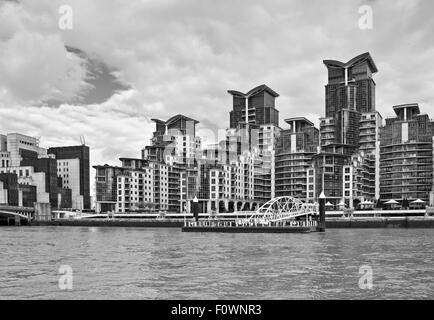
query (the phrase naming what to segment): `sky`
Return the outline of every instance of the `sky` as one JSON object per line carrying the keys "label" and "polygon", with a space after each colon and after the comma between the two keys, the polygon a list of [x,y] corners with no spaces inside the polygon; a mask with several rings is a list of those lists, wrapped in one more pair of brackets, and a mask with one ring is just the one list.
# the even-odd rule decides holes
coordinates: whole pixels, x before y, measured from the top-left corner
{"label": "sky", "polygon": [[[434,114],[434,37],[434,2],[430,0],[331,0],[269,0],[265,1],[159,0],[124,1],[118,0],[0,0],[0,133],[17,132],[41,138],[41,147],[78,145],[82,135],[91,149],[91,164],[119,164],[119,157],[140,157],[140,150],[149,143],[154,127],[151,118],[167,119],[180,113],[200,121],[197,132],[206,135],[228,126],[232,100],[227,91],[231,89],[246,92],[259,85],[266,84],[281,95],[276,101],[281,127],[285,128],[284,118],[304,116],[316,123],[324,113],[324,86],[327,81],[327,73],[322,61],[328,59],[347,61],[359,54],[370,51],[379,71],[375,76],[377,109],[384,117],[393,116],[392,105],[417,102],[423,112]],[[358,9],[366,4],[372,8],[372,28],[360,28],[359,21],[365,13]],[[72,10],[72,28],[61,28],[65,15],[63,4]]]}

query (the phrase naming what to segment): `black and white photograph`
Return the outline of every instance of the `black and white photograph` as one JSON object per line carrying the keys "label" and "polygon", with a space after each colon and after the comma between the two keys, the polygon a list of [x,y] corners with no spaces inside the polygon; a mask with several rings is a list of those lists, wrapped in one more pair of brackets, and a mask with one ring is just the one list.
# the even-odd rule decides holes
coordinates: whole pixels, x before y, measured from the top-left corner
{"label": "black and white photograph", "polygon": [[269,310],[265,301],[284,301],[290,309],[291,301],[354,300],[434,300],[434,2],[430,0],[218,0],[0,0],[0,300],[57,300],[132,300],[166,302],[156,319],[229,319],[230,315],[262,320]]}

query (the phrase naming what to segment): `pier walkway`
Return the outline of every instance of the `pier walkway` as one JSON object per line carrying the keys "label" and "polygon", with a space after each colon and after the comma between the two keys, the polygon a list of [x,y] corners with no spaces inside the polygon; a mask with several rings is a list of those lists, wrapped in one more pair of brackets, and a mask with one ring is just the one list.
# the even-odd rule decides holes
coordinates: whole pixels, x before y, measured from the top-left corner
{"label": "pier walkway", "polygon": [[[185,221],[182,230],[184,232],[277,232],[281,233],[286,232],[313,232],[318,230],[318,219],[319,208],[318,204],[309,204],[297,199],[290,197],[278,197],[269,201],[260,207],[247,218],[238,218],[232,221],[220,220],[218,218],[200,221]],[[305,217],[304,221],[299,219]]]}

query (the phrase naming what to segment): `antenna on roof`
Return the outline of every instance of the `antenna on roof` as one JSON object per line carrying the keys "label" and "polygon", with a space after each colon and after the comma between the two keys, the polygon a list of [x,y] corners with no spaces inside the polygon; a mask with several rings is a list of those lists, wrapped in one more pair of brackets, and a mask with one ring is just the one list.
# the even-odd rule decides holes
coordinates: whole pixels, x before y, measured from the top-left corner
{"label": "antenna on roof", "polygon": [[84,136],[80,136],[80,141],[81,145],[84,145],[82,146],[86,145],[85,138]]}

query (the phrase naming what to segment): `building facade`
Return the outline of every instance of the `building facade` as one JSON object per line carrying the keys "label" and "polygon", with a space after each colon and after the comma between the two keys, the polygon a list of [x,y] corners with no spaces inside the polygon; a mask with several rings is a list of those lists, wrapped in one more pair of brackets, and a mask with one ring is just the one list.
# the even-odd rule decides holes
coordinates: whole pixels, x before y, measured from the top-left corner
{"label": "building facade", "polygon": [[433,147],[434,123],[427,114],[421,114],[418,104],[406,104],[393,107],[396,117],[386,119],[385,126],[381,128],[380,135],[380,192],[382,201],[407,199],[408,201],[420,199],[428,203],[430,202],[430,195],[433,185]]}
{"label": "building facade", "polygon": [[312,164],[312,157],[317,153],[319,145],[319,131],[312,122],[304,117],[286,119],[285,122],[290,125],[290,129],[282,130],[276,152],[275,168],[276,184],[276,196],[290,196],[301,199],[305,201],[313,202],[315,196],[314,191],[313,176],[308,177],[308,171]]}
{"label": "building facade", "polygon": [[72,199],[72,208],[80,210],[91,208],[90,185],[90,151],[88,146],[82,145],[78,146],[70,146],[49,148],[47,152],[48,154],[53,155],[57,162],[58,177],[60,177],[65,188],[71,189]]}
{"label": "building facade", "polygon": [[315,177],[315,198],[323,191],[328,201],[335,205],[344,202],[351,208],[356,207],[361,201],[377,201],[380,196],[380,186],[379,175],[380,165],[379,142],[379,131],[382,124],[382,117],[375,109],[375,82],[372,77],[378,70],[370,54],[364,53],[352,59],[346,63],[334,60],[323,60],[328,72],[328,82],[325,88],[325,117],[320,118],[320,140],[321,152],[314,156],[313,166]]}
{"label": "building facade", "polygon": [[279,112],[275,107],[275,99],[280,95],[266,85],[261,85],[254,88],[246,93],[234,90],[230,90],[227,92],[233,96],[233,109],[230,113],[230,128],[237,128],[239,123],[247,123],[259,125],[269,125],[279,126]]}
{"label": "building facade", "polygon": [[[17,133],[11,133],[6,135],[0,135],[0,173],[16,175],[19,191],[19,206],[32,206],[36,203],[49,203],[53,209],[73,209],[73,191],[81,187],[78,177],[86,173],[86,162],[89,166],[89,149],[86,147],[73,147],[53,148],[49,153],[46,149],[39,146],[39,139],[21,134]],[[62,160],[56,160],[57,155],[60,159],[63,154],[70,152],[78,153],[79,149],[87,156],[69,160],[66,157]],[[87,198],[90,209],[90,194]],[[74,209],[82,209],[82,207],[74,207]],[[87,168],[87,177],[89,174],[89,168]],[[89,185],[86,192],[89,194]]]}

